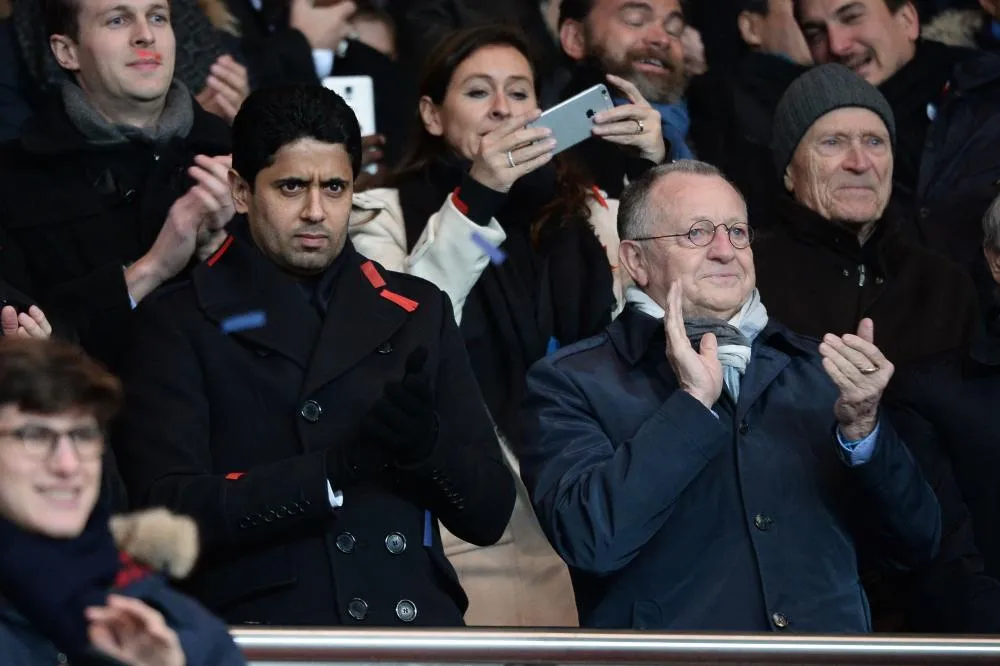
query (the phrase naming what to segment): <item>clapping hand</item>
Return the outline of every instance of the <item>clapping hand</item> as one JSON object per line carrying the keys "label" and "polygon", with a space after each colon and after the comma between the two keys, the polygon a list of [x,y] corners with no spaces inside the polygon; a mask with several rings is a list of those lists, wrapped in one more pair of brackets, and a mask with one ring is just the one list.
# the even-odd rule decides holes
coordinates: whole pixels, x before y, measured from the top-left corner
{"label": "clapping hand", "polygon": [[715,334],[707,333],[701,338],[699,351],[695,351],[687,335],[683,318],[681,290],[681,284],[675,281],[671,286],[668,293],[664,322],[666,337],[666,355],[681,389],[689,394],[711,410],[720,397],[723,386],[723,370],[718,355],[718,344]]}
{"label": "clapping hand", "polygon": [[850,441],[860,441],[869,435],[877,424],[879,404],[884,391],[894,373],[894,366],[874,344],[873,321],[867,318],[860,322],[856,335],[848,334],[841,336],[826,334],[819,348],[824,369],[840,391],[834,409],[841,436]]}

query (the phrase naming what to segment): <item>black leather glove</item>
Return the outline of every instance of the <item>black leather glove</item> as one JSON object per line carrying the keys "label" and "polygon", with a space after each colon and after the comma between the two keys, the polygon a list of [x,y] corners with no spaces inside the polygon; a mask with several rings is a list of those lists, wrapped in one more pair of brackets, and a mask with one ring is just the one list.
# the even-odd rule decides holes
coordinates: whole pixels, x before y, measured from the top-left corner
{"label": "black leather glove", "polygon": [[423,370],[429,351],[424,347],[417,347],[407,358],[403,380],[386,384],[383,395],[373,406],[362,422],[361,434],[364,439],[377,442],[399,464],[412,464],[426,459],[431,453],[436,442],[438,431],[437,416],[434,410],[434,398],[429,376]]}

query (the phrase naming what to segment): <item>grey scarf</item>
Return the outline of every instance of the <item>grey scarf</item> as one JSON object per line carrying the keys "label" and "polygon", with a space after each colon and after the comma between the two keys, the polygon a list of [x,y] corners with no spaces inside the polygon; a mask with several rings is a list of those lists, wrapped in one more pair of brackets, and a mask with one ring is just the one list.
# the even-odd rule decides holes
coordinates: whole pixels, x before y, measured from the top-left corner
{"label": "grey scarf", "polygon": [[[698,317],[684,320],[686,334],[694,349],[698,350],[702,336],[706,333],[714,333],[718,342],[718,356],[723,367],[725,387],[734,401],[738,401],[741,378],[750,362],[752,342],[769,321],[766,309],[760,301],[759,293],[755,288],[738,313],[728,321],[711,318]],[[658,319],[663,319],[665,312],[654,300],[635,286],[627,288],[626,301],[634,304],[643,312]]]}
{"label": "grey scarf", "polygon": [[82,89],[75,83],[67,81],[61,84],[61,94],[66,112],[71,122],[84,136],[90,145],[103,146],[123,144],[132,141],[151,144],[163,144],[176,137],[186,137],[190,131],[194,121],[193,101],[186,87],[175,79],[167,94],[163,111],[155,126],[148,128],[111,124],[92,106]]}

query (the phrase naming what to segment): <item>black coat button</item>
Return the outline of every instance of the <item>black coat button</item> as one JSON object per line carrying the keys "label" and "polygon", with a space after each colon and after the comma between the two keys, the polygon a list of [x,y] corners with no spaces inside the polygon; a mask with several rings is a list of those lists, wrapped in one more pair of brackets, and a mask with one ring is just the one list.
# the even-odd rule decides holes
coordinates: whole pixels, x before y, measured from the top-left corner
{"label": "black coat button", "polygon": [[355,598],[348,603],[347,609],[349,616],[358,621],[364,620],[368,614],[368,604],[363,599]]}
{"label": "black coat button", "polygon": [[404,622],[408,623],[414,621],[417,615],[417,607],[411,600],[403,599],[397,603],[395,610],[397,618]]}
{"label": "black coat button", "polygon": [[782,629],[786,628],[790,625],[788,618],[784,614],[779,612],[774,612],[771,617],[773,623],[777,628]]}
{"label": "black coat button", "polygon": [[749,432],[750,428],[749,423],[743,422],[738,426],[738,431],[740,435],[745,435]]}
{"label": "black coat button", "polygon": [[337,536],[335,541],[337,549],[346,554],[350,554],[354,551],[356,544],[356,539],[350,532],[343,532]]}
{"label": "black coat button", "polygon": [[774,520],[769,517],[762,514],[758,514],[754,517],[753,521],[756,528],[762,531],[767,531],[771,526]]}
{"label": "black coat button", "polygon": [[392,352],[393,348],[391,342],[387,341],[382,343],[378,346],[377,351],[380,354],[388,354]]}
{"label": "black coat button", "polygon": [[300,410],[300,414],[304,420],[311,423],[315,423],[319,421],[322,413],[322,407],[315,400],[307,400],[302,406]]}
{"label": "black coat button", "polygon": [[393,555],[399,555],[405,551],[407,544],[405,537],[401,534],[397,532],[392,532],[385,539],[385,545],[388,552]]}

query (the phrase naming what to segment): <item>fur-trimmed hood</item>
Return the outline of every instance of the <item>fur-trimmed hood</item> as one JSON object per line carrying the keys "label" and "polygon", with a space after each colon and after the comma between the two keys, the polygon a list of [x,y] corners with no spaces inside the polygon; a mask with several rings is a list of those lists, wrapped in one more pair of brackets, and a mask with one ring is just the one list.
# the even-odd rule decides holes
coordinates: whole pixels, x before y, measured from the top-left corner
{"label": "fur-trimmed hood", "polygon": [[110,529],[118,548],[138,562],[177,579],[185,578],[194,567],[199,549],[198,527],[190,517],[170,513],[167,509],[158,508],[127,514],[113,516],[110,521]]}
{"label": "fur-trimmed hood", "polygon": [[948,45],[975,48],[977,44],[977,36],[983,28],[986,18],[982,11],[971,9],[969,10],[949,10],[942,12],[924,26],[921,31],[921,36],[925,39],[941,42]]}

